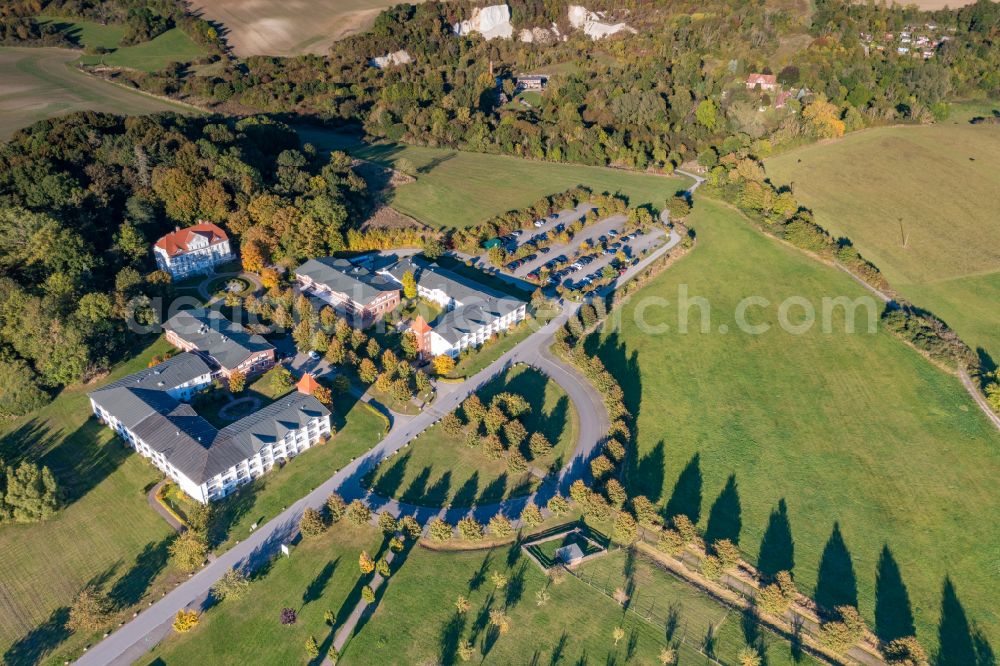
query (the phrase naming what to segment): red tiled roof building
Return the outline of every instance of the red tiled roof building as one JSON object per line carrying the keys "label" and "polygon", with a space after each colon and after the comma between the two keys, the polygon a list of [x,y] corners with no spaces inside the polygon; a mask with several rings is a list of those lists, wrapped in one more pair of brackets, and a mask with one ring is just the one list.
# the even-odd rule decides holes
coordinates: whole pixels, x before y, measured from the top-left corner
{"label": "red tiled roof building", "polygon": [[183,278],[196,274],[210,274],[216,265],[230,261],[234,258],[230,245],[229,237],[223,229],[217,225],[209,222],[200,222],[192,226],[177,229],[159,239],[155,244],[153,250],[159,268],[170,273],[175,278]]}

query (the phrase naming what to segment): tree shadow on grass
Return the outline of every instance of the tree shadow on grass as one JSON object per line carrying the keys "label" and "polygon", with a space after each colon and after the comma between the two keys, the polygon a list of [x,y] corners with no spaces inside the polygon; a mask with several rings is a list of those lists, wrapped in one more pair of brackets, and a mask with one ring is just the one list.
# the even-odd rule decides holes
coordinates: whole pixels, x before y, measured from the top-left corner
{"label": "tree shadow on grass", "polygon": [[438,653],[438,662],[444,666],[449,666],[457,662],[455,658],[466,623],[464,614],[455,613],[444,626],[441,631],[439,638]]}
{"label": "tree shadow on grass", "polygon": [[702,498],[702,487],[703,481],[700,466],[700,453],[695,453],[681,472],[666,505],[664,513],[666,518],[670,519],[679,515],[686,515],[692,522],[697,523],[700,517]]}
{"label": "tree shadow on grass", "polygon": [[147,543],[141,552],[136,558],[132,567],[115,582],[109,593],[109,597],[117,608],[126,608],[140,601],[151,583],[164,569],[169,559],[169,546],[175,535],[171,535],[159,541]]}
{"label": "tree shadow on grass", "polygon": [[443,506],[448,500],[451,484],[452,471],[448,470],[431,485],[426,491],[420,503],[433,506]]}
{"label": "tree shadow on grass", "polygon": [[335,570],[339,563],[340,557],[335,560],[328,561],[320,571],[307,586],[302,595],[302,607],[320,598],[325,590]]}
{"label": "tree shadow on grass", "polygon": [[823,610],[830,611],[841,605],[858,606],[857,582],[850,553],[845,543],[838,523],[835,522],[830,536],[824,548],[820,562],[814,598],[816,602]]}
{"label": "tree shadow on grass", "polygon": [[772,579],[779,571],[787,571],[791,572],[794,566],[794,544],[785,501],[783,497],[770,515],[767,526],[760,545],[757,567],[762,576]]}
{"label": "tree shadow on grass", "polygon": [[390,464],[386,468],[377,478],[377,482],[373,484],[379,493],[388,497],[395,497],[405,477],[406,468],[412,457],[412,453],[408,451],[405,455],[399,456]]}
{"label": "tree shadow on grass", "polygon": [[898,565],[888,545],[884,545],[877,563],[875,599],[875,633],[882,642],[887,643],[895,639],[916,635],[916,631],[911,602]]}
{"label": "tree shadow on grass", "polygon": [[401,495],[401,499],[406,502],[419,504],[426,493],[427,484],[430,478],[431,470],[431,466],[425,466],[415,478],[411,482],[405,491]]}
{"label": "tree shadow on grass", "polygon": [[476,501],[479,505],[496,503],[502,500],[507,493],[508,475],[505,471],[497,477],[486,486],[483,489]]}
{"label": "tree shadow on grass", "polygon": [[566,645],[568,641],[568,634],[564,630],[561,634],[559,639],[553,649],[549,661],[549,666],[555,666],[560,662],[564,656]]}
{"label": "tree shadow on grass", "polygon": [[484,583],[486,579],[486,574],[489,570],[493,555],[492,551],[488,551],[479,568],[468,581],[468,589],[471,593],[477,591]]}
{"label": "tree shadow on grass", "polygon": [[464,508],[473,506],[478,491],[479,481],[479,474],[476,470],[458,489],[455,493],[450,504],[454,507]]}
{"label": "tree shadow on grass", "polygon": [[727,539],[738,545],[742,524],[740,498],[735,474],[731,474],[728,478],[726,484],[713,504],[710,510],[705,532],[705,540],[709,545],[720,539]]}
{"label": "tree shadow on grass", "polygon": [[946,577],[943,584],[940,620],[938,630],[939,649],[934,662],[936,666],[995,666],[996,662],[995,655],[989,642],[979,629],[970,623],[950,577]]}
{"label": "tree shadow on grass", "polygon": [[30,666],[38,663],[55,648],[68,638],[70,632],[66,625],[69,618],[69,607],[62,607],[55,610],[46,621],[36,627],[12,644],[4,653],[2,663],[11,666]]}
{"label": "tree shadow on grass", "polygon": [[626,464],[635,469],[629,471],[628,477],[630,484],[636,495],[644,495],[654,504],[659,502],[663,494],[665,462],[665,442],[661,439],[651,451],[635,462],[635,456],[628,456]]}
{"label": "tree shadow on grass", "polygon": [[510,607],[515,606],[520,601],[523,596],[525,585],[525,579],[527,566],[527,562],[522,561],[520,565],[511,577],[505,589],[505,606]]}

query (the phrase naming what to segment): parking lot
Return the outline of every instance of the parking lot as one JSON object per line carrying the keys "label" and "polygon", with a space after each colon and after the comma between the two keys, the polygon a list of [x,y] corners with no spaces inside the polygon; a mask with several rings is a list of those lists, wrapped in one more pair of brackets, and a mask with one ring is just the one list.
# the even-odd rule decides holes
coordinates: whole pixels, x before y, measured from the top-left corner
{"label": "parking lot", "polygon": [[[560,283],[575,289],[588,279],[596,279],[605,267],[613,262],[618,251],[622,251],[629,260],[639,258],[662,243],[666,233],[663,229],[655,228],[645,234],[622,234],[627,219],[625,215],[614,215],[585,227],[568,243],[556,244],[539,250],[507,273],[523,279],[547,265],[552,266],[562,263],[574,264],[561,270],[552,286]],[[545,218],[540,226],[523,230],[516,239],[517,245],[523,245],[548,234],[557,233],[570,224],[583,217],[594,206],[584,203],[576,208]],[[611,246],[608,250],[587,252],[592,256],[582,258],[579,248],[586,241],[592,248],[605,243]]]}

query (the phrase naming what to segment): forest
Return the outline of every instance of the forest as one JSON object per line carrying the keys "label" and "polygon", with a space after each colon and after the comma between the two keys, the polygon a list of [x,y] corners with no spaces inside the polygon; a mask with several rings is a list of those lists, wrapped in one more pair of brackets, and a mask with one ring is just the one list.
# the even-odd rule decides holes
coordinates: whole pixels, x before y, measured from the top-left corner
{"label": "forest", "polygon": [[265,262],[296,261],[345,249],[344,224],[365,205],[365,185],[342,152],[323,160],[309,147],[301,147],[297,134],[286,126],[265,118],[186,117],[172,114],[129,118],[97,113],[79,113],[40,123],[22,131],[0,149],[0,374],[6,381],[0,412],[17,415],[31,410],[46,398],[43,391],[93,376],[107,368],[135,339],[128,324],[148,325],[157,322],[157,305],[171,294],[170,276],[155,269],[149,246],[165,232],[200,219],[221,223],[242,242],[244,254],[255,253]]}

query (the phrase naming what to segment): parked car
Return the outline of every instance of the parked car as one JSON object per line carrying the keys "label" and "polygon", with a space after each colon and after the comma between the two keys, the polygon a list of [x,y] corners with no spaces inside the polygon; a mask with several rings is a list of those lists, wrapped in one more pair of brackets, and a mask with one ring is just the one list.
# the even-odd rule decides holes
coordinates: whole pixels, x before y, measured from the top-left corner
{"label": "parked car", "polygon": [[613,229],[608,232],[608,234],[609,236],[614,237],[618,235],[618,231],[615,229]]}
{"label": "parked car", "polygon": [[321,356],[316,350],[310,350],[307,355],[310,360],[316,361],[320,360]]}
{"label": "parked car", "polygon": [[542,227],[546,223],[545,220],[536,220],[533,224],[534,227],[538,228]]}
{"label": "parked car", "polygon": [[543,254],[547,254],[552,250],[548,247],[541,247],[540,249],[539,247],[539,252]]}
{"label": "parked car", "polygon": [[512,232],[511,231],[511,236],[515,237],[515,238],[519,237],[523,235],[524,231],[520,229],[519,229]]}
{"label": "parked car", "polygon": [[536,271],[535,271],[528,273],[526,276],[527,279],[533,281],[538,281],[539,279],[539,273]]}

